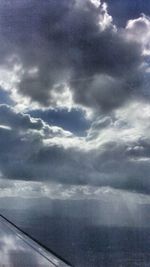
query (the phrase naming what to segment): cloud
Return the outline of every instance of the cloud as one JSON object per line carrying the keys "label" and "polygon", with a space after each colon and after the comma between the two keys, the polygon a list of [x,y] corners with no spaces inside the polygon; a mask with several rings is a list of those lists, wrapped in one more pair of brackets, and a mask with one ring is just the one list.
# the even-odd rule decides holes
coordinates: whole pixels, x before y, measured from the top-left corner
{"label": "cloud", "polygon": [[14,109],[9,107],[9,106],[5,104],[1,104],[3,105],[0,105],[0,124],[8,126],[8,125],[11,127],[16,129],[16,128],[24,130],[29,129],[34,129],[41,130],[43,125],[41,120],[39,119],[31,119],[30,115],[26,114],[17,113]]}
{"label": "cloud", "polygon": [[[74,138],[71,133],[60,128],[56,126],[50,126],[39,119],[32,118],[28,115],[16,112],[13,108],[11,108],[6,105],[0,105],[0,143],[1,147],[0,158],[0,167],[3,175],[12,179],[16,178],[19,179],[34,179],[41,179],[51,177],[49,170],[49,164],[45,157],[46,153],[46,147],[45,142],[51,143],[54,145],[50,149],[49,155],[49,159],[53,157],[53,155],[53,153],[57,156],[59,149],[55,143],[55,138],[58,143],[60,139],[64,142],[69,143],[69,139]],[[42,154],[41,164],[37,161],[41,154]],[[65,147],[61,157],[63,161],[63,153],[65,157]],[[52,164],[52,170],[54,167],[52,162]],[[53,162],[55,161],[53,158]],[[56,163],[56,167],[58,163]]]}
{"label": "cloud", "polygon": [[[141,54],[141,45],[132,39],[129,40],[126,35],[126,30],[120,31],[113,23],[113,19],[108,13],[106,3],[101,3],[97,6],[88,0],[83,1],[77,0],[51,1],[46,2],[40,1],[36,2],[33,0],[19,3],[15,0],[13,4],[1,2],[0,21],[1,47],[0,52],[2,56],[1,64],[10,68],[15,66],[19,66],[18,79],[15,83],[15,96],[18,93],[43,106],[67,105],[63,98],[68,99],[68,105],[78,105],[100,111],[100,110],[109,111],[119,106],[134,93],[138,93],[143,77],[143,73],[138,70],[142,61]],[[65,94],[70,91],[71,96]]]}
{"label": "cloud", "polygon": [[72,109],[68,111],[68,109],[60,108],[56,109],[45,109],[43,110],[39,109],[28,111],[32,117],[36,118],[40,118],[47,123],[50,124],[56,125],[63,128],[68,130],[72,132],[77,135],[81,135],[81,136],[86,134],[85,131],[90,127],[91,121],[90,119],[86,117],[86,112],[81,109]]}
{"label": "cloud", "polygon": [[143,55],[147,56],[150,55],[150,47],[149,43],[150,37],[150,17],[147,16],[143,14],[139,17],[140,18],[129,20],[127,23],[126,27],[129,37],[142,44]]}
{"label": "cloud", "polygon": [[0,163],[1,177],[6,178],[11,180],[16,179],[20,180],[54,182],[69,185],[109,186],[114,188],[145,193],[149,193],[150,186],[149,181],[150,142],[149,129],[149,105],[142,102],[132,102],[125,107],[117,109],[111,116],[102,116],[95,121],[88,132],[87,136],[82,137],[78,137],[67,131],[55,126],[51,126],[45,123],[40,119],[34,119],[29,115],[19,113],[5,105],[0,106],[1,121],[0,122],[0,144],[1,148],[0,155]]}
{"label": "cloud", "polygon": [[1,88],[0,89],[0,104],[4,104],[4,103],[11,106],[11,105],[15,104],[14,103],[11,99],[8,92],[4,90]]}
{"label": "cloud", "polygon": [[42,119],[38,118],[34,118],[30,116],[31,115],[25,113],[21,113],[17,111],[13,108],[5,104],[1,104],[0,107],[0,124],[4,126],[8,126],[18,134],[20,129],[25,135],[26,131],[33,130],[37,130],[42,136],[42,130],[44,133],[46,137],[46,133],[49,137],[55,137],[60,136],[58,137],[65,136],[71,136],[72,134],[68,131],[66,131],[59,127],[55,126],[50,126],[43,121]]}
{"label": "cloud", "polygon": [[109,0],[104,1],[107,2],[108,6],[108,10],[109,12],[112,16],[114,21],[117,25],[117,26],[124,27],[126,24],[128,20],[133,19],[140,17],[141,13],[148,15],[150,14],[150,7],[149,3],[141,0],[132,1],[128,0],[124,1],[116,0],[113,1]]}
{"label": "cloud", "polygon": [[104,186],[100,187],[88,185],[65,185],[60,183],[56,183],[29,181],[7,180],[0,179],[0,198],[18,198],[16,197],[27,199],[37,199],[41,200],[45,198],[55,200],[55,199],[60,200],[88,200],[86,199],[92,200],[96,200],[101,201],[104,203],[114,201],[114,203],[119,196],[120,201],[125,200],[125,199],[130,202],[134,202],[138,204],[150,204],[150,196],[138,193],[129,192],[125,190],[114,189],[108,186]]}

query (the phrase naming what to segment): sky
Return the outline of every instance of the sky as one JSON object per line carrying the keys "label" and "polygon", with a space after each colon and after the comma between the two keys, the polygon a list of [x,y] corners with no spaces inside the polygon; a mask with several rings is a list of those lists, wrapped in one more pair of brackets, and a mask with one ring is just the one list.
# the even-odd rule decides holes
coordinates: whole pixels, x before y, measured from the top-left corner
{"label": "sky", "polygon": [[146,1],[139,0],[129,1],[117,0],[113,1],[85,0],[16,0],[10,1],[0,0],[0,6],[0,147],[0,197],[48,197],[54,199],[101,199],[105,195],[115,195],[119,199],[123,197],[135,203],[149,203],[150,183],[150,86],[150,4]]}

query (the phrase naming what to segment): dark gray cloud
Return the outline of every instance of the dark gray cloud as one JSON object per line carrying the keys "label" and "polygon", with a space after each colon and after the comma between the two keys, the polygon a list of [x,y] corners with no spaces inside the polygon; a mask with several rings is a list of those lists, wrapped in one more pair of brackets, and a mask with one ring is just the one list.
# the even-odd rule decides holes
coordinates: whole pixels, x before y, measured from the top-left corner
{"label": "dark gray cloud", "polygon": [[9,2],[1,2],[0,9],[0,24],[1,46],[0,51],[4,64],[10,65],[14,63],[15,58],[10,60],[12,56],[16,55],[23,66],[24,70],[21,75],[21,80],[18,85],[18,89],[20,93],[45,106],[49,106],[54,104],[53,95],[53,91],[57,91],[61,90],[59,85],[65,82],[71,86],[74,101],[79,104],[96,109],[110,110],[122,104],[132,94],[138,92],[142,81],[142,73],[138,71],[139,66],[141,62],[141,46],[134,41],[126,39],[126,34],[115,30],[107,11],[102,4],[98,9],[88,0],[82,1],[73,0],[53,1],[22,1],[21,3],[15,0],[13,3]]}
{"label": "dark gray cloud", "polygon": [[[146,147],[146,153],[140,153],[135,155],[134,153],[129,153],[127,144],[120,144],[117,142],[112,142],[105,144],[105,151],[101,154],[97,155],[94,164],[94,168],[103,175],[102,184],[111,186],[116,188],[120,188],[133,191],[138,191],[144,193],[149,193],[150,186],[149,175],[149,156],[146,155],[147,151]],[[137,144],[132,144],[131,150],[134,150]],[[144,160],[142,157],[144,154]],[[139,142],[140,144],[140,139]]]}

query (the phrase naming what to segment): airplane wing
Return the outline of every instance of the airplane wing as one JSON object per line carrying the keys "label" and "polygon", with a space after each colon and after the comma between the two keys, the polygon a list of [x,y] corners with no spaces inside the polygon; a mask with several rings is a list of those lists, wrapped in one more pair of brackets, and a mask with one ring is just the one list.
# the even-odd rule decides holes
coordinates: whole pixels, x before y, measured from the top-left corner
{"label": "airplane wing", "polygon": [[22,231],[11,222],[7,219],[4,216],[0,215],[0,267],[70,267],[72,266],[62,260],[46,249]]}

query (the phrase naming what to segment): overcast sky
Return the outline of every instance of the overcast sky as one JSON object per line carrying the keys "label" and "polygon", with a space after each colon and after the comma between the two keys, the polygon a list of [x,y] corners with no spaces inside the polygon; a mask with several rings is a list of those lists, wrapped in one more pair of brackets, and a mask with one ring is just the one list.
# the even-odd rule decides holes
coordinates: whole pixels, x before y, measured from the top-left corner
{"label": "overcast sky", "polygon": [[124,192],[123,194],[131,194],[147,198],[150,191],[150,55],[150,3],[141,0],[133,1],[113,1],[85,0],[16,0],[10,1],[0,0],[0,7],[0,146],[0,196],[34,196],[38,195],[61,198],[99,198],[101,193]]}

